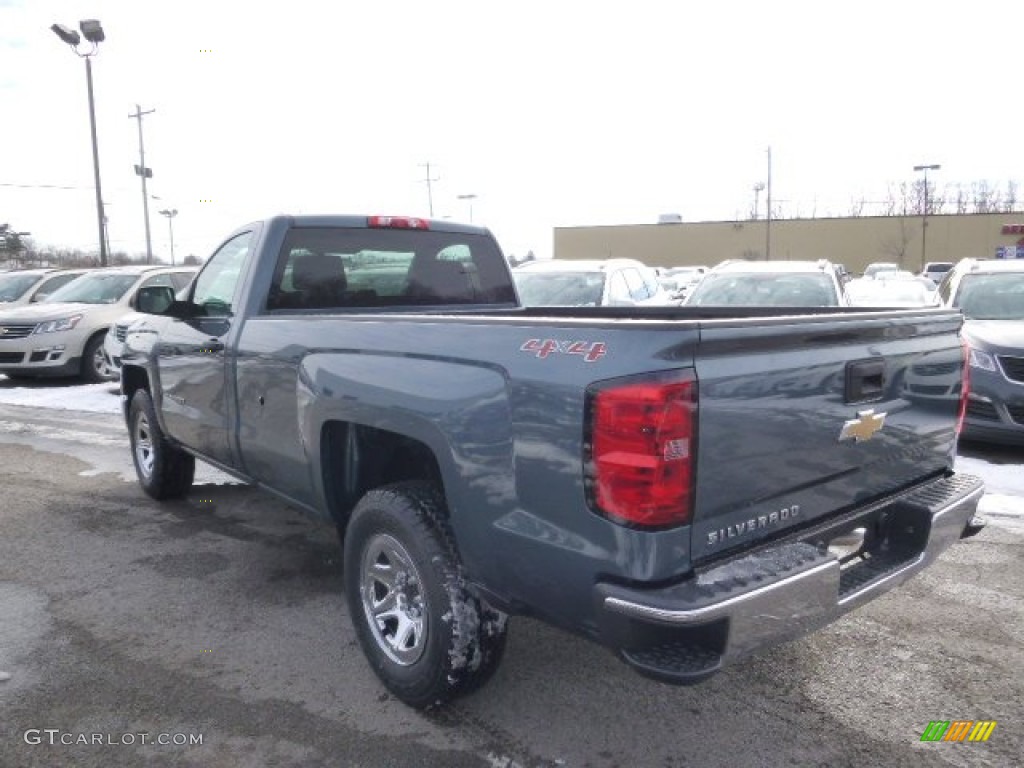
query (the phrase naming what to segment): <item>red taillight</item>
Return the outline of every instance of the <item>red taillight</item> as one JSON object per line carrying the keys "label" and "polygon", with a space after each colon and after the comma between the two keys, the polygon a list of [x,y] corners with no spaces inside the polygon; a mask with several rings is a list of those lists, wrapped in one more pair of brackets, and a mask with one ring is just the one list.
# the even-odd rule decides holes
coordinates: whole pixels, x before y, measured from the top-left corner
{"label": "red taillight", "polygon": [[961,433],[967,409],[969,394],[970,347],[965,340],[961,339],[963,363],[961,385],[959,410],[956,428],[956,433],[958,437]]}
{"label": "red taillight", "polygon": [[413,217],[379,216],[372,216],[368,218],[368,226],[372,228],[388,228],[429,230],[429,220]]}
{"label": "red taillight", "polygon": [[692,518],[697,404],[697,382],[692,370],[638,379],[634,378],[597,384],[588,390],[589,445],[586,474],[588,502],[593,509],[620,522],[654,528],[687,524]]}

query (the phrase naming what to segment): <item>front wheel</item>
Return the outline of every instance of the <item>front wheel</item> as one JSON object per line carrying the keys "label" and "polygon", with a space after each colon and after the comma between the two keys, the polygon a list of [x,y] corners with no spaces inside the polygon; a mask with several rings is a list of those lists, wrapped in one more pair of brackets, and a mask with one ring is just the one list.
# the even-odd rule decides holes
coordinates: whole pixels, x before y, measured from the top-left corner
{"label": "front wheel", "polygon": [[83,379],[90,383],[100,383],[117,380],[118,372],[107,359],[104,349],[104,334],[97,334],[87,342],[83,352],[81,374]]}
{"label": "front wheel", "polygon": [[468,593],[443,514],[444,502],[437,490],[425,483],[403,482],[368,492],[354,509],[345,534],[345,589],[349,609],[361,647],[378,677],[396,697],[416,709],[429,709],[480,686],[494,673],[504,648],[507,617]]}
{"label": "front wheel", "polygon": [[194,480],[195,462],[194,457],[171,444],[163,434],[156,417],[154,405],[148,391],[141,389],[135,392],[130,403],[128,421],[130,441],[133,461],[140,486],[151,497],[158,500],[181,498],[187,493]]}

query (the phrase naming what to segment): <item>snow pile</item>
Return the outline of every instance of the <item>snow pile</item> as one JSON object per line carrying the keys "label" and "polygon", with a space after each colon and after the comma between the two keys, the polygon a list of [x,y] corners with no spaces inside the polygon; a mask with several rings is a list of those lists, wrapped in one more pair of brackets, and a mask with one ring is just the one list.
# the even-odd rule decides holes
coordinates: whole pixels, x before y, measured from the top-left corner
{"label": "snow pile", "polygon": [[0,403],[12,405],[100,413],[121,413],[119,386],[117,382],[97,384],[68,385],[57,381],[44,381],[18,385],[0,375]]}

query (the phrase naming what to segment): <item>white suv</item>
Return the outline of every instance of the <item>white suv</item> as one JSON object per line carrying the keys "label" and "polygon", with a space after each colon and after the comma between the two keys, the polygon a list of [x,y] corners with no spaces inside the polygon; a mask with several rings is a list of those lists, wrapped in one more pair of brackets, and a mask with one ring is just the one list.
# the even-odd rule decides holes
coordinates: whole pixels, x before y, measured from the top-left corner
{"label": "white suv", "polygon": [[529,262],[511,270],[521,301],[524,306],[661,306],[674,304],[670,294],[661,285],[653,269],[636,260],[612,258],[604,261],[590,260],[546,260]]}
{"label": "white suv", "polygon": [[849,305],[838,266],[826,260],[808,261],[757,261],[731,260],[718,265],[706,274],[686,299],[686,305],[708,306],[832,307]]}
{"label": "white suv", "polygon": [[86,269],[70,269],[40,268],[13,271],[0,274],[0,311],[19,306],[40,302],[62,286],[84,273]]}
{"label": "white suv", "polygon": [[186,273],[190,278],[195,269],[186,267],[128,266],[93,270],[74,279],[41,302],[0,312],[0,373],[12,378],[79,376],[92,383],[117,379],[117,373],[107,362],[103,349],[104,336],[114,321],[136,307],[136,297],[140,288],[158,285],[173,286],[172,275]]}

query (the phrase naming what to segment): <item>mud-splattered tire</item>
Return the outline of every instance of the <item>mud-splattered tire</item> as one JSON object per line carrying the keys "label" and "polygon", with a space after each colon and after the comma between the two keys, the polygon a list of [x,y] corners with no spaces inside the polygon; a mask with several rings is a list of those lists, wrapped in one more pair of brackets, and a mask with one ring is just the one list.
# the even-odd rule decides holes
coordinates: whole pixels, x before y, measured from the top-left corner
{"label": "mud-splattered tire", "polygon": [[129,407],[128,424],[132,456],[139,484],[148,495],[157,500],[182,498],[193,484],[195,468],[195,457],[170,444],[162,433],[149,392],[140,388],[134,394]]}
{"label": "mud-splattered tire", "polygon": [[505,645],[506,617],[467,592],[452,540],[445,524],[444,501],[434,487],[420,482],[402,482],[368,492],[354,508],[345,536],[345,589],[350,613],[362,648],[376,674],[394,696],[416,709],[430,709],[483,684],[495,671]]}

